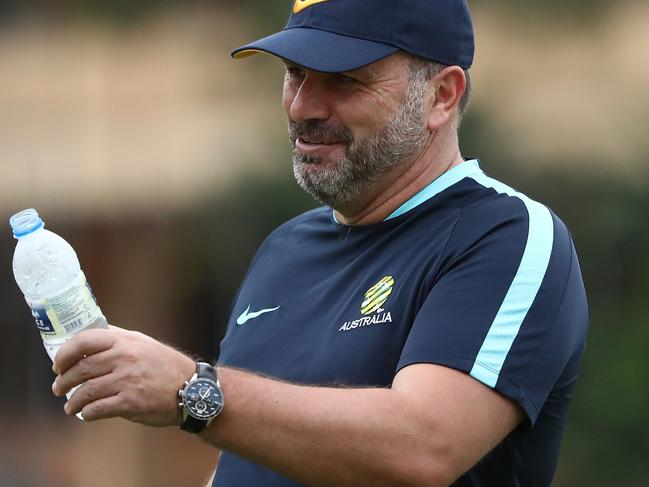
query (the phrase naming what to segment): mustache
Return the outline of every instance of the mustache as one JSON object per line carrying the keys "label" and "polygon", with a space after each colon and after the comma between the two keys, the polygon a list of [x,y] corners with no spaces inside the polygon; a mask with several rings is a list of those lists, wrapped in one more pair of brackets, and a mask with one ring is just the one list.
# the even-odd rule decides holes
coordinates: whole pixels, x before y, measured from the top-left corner
{"label": "mustache", "polygon": [[328,125],[323,122],[315,120],[309,120],[302,122],[297,122],[293,120],[289,120],[288,125],[288,132],[290,141],[294,145],[298,138],[302,138],[324,140],[332,140],[341,141],[349,144],[354,140],[351,132],[347,127],[340,125],[336,126]]}

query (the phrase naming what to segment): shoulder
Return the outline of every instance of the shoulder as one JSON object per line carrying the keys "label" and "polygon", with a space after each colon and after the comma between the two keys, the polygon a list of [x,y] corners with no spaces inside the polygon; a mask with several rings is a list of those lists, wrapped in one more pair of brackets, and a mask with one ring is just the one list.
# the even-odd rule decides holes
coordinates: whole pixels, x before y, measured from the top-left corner
{"label": "shoulder", "polygon": [[288,234],[298,231],[306,230],[314,227],[318,227],[326,225],[330,225],[333,221],[333,214],[331,208],[327,207],[319,207],[307,211],[294,217],[278,226],[277,228],[270,233],[267,239],[280,238]]}
{"label": "shoulder", "polygon": [[445,253],[448,264],[453,263],[475,253],[485,258],[496,261],[506,261],[514,256],[518,266],[534,265],[544,269],[552,261],[558,261],[564,273],[570,265],[574,250],[569,232],[563,222],[548,207],[513,188],[480,172],[465,181],[479,196],[468,204],[459,209]]}
{"label": "shoulder", "polygon": [[480,190],[481,197],[462,208],[458,217],[454,234],[456,238],[472,240],[480,239],[486,235],[495,232],[504,232],[522,239],[534,241],[553,240],[555,235],[568,235],[567,229],[561,220],[546,205],[535,200],[518,190],[480,172],[471,176],[470,183]]}

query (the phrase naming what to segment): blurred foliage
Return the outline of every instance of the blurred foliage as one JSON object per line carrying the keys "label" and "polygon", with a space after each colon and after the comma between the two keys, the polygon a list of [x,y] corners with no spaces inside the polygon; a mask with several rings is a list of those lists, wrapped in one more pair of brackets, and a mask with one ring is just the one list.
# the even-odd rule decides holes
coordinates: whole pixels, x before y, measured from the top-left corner
{"label": "blurred foliage", "polygon": [[[491,0],[490,5],[497,9],[506,9],[515,10],[520,13],[524,13],[527,15],[543,12],[547,13],[552,12],[570,16],[577,19],[591,16],[601,14],[604,8],[611,4],[604,0],[503,0]],[[468,5],[473,5],[470,0]]]}
{"label": "blurred foliage", "polygon": [[260,27],[277,27],[284,24],[289,8],[289,1],[283,0],[285,4],[263,0],[238,1],[234,0],[184,0],[180,2],[172,0],[18,0],[0,0],[0,21],[9,22],[35,18],[49,20],[54,20],[76,18],[88,18],[96,21],[117,24],[129,24],[136,23],[149,14],[161,9],[170,8],[186,8],[198,5],[219,7],[245,11],[253,21],[257,20]]}
{"label": "blurred foliage", "polygon": [[649,429],[646,425],[646,409],[649,402],[649,366],[645,354],[649,347],[648,319],[649,305],[646,298],[646,284],[649,280],[649,228],[646,223],[649,204],[649,174],[632,181],[614,178],[610,175],[576,174],[557,172],[537,174],[533,179],[521,184],[555,209],[569,225],[577,246],[589,296],[591,319],[591,327],[581,376],[568,425],[568,440],[565,447],[563,471],[566,485],[611,485],[644,486],[649,482],[649,466],[645,457],[649,447]]}
{"label": "blurred foliage", "polygon": [[[130,23],[138,21],[145,15],[159,8],[178,7],[185,8],[196,4],[213,5],[245,11],[250,16],[256,19],[261,29],[277,29],[285,23],[292,1],[288,0],[273,1],[265,0],[184,0],[180,2],[172,0],[6,0],[0,0],[0,20],[29,18],[34,16],[40,18],[83,17],[91,17],[103,22]],[[503,9],[513,9],[530,16],[543,12],[553,12],[564,16],[568,15],[577,18],[581,18],[599,14],[608,3],[603,0],[573,0],[569,1],[553,0],[492,0],[491,4]]]}
{"label": "blurred foliage", "polygon": [[[123,23],[130,23],[139,21],[145,15],[160,8],[178,5],[179,2],[171,0],[57,0],[53,1],[45,0],[0,0],[0,18],[5,21],[29,19],[33,18],[53,20],[64,18],[91,18],[102,22]],[[184,0],[181,4],[185,7],[202,2],[200,0]]]}

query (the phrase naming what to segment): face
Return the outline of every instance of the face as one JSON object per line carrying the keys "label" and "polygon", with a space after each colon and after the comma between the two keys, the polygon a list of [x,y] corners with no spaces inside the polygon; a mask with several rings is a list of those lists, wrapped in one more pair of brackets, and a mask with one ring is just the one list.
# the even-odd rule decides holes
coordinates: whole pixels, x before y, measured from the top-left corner
{"label": "face", "polygon": [[294,174],[301,187],[325,204],[337,209],[344,208],[379,181],[391,169],[412,160],[421,150],[429,136],[424,119],[422,102],[427,85],[425,80],[411,77],[406,56],[394,55],[359,70],[341,74],[319,73],[288,64],[284,83],[283,104],[289,123],[289,136],[294,148]]}

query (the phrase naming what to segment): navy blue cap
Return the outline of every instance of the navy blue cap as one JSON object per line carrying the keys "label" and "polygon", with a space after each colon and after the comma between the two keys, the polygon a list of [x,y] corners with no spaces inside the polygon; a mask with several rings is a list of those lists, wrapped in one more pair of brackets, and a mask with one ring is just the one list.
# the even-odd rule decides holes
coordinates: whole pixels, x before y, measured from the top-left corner
{"label": "navy blue cap", "polygon": [[466,0],[291,0],[293,5],[288,22],[282,31],[235,49],[231,54],[236,60],[262,51],[277,56],[292,63],[312,70],[326,72],[341,72],[354,70],[382,59],[400,50],[446,65],[456,65],[468,70],[473,63],[474,49],[474,36],[471,16]]}

